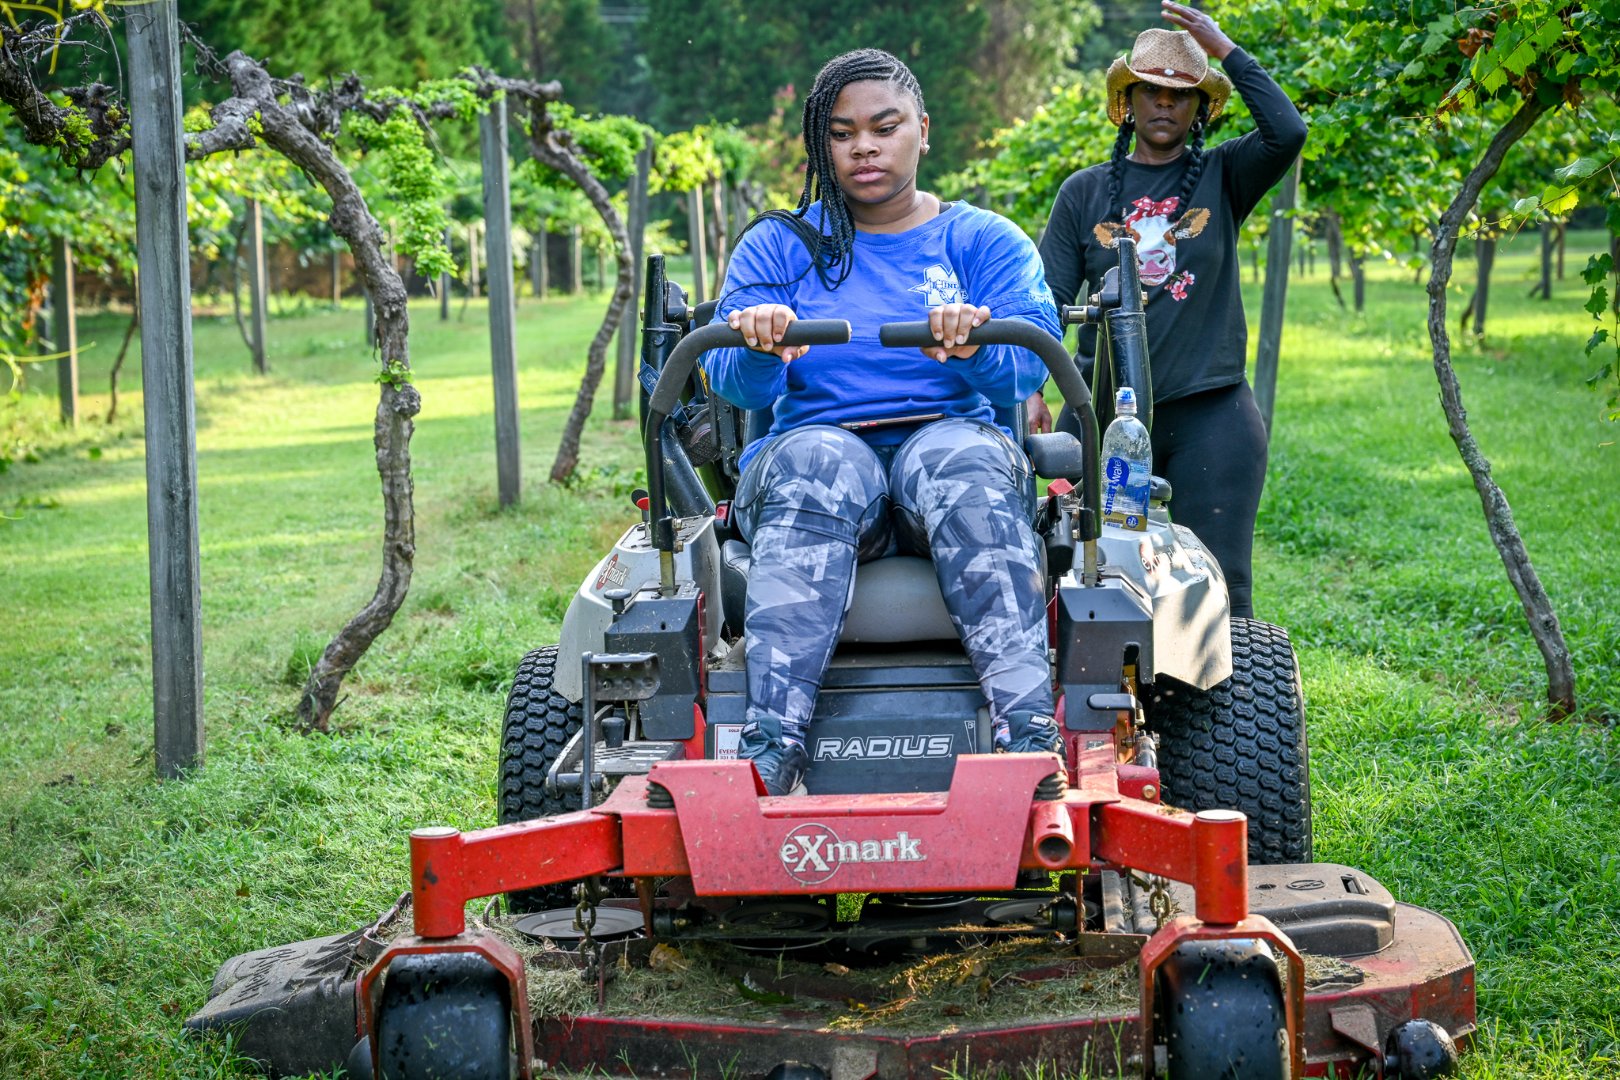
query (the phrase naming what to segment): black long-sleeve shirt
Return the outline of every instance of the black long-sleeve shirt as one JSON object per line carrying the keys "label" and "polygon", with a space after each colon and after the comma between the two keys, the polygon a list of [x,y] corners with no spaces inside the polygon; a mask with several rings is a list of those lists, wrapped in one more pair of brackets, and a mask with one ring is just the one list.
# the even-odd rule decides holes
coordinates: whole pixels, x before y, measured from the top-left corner
{"label": "black long-sleeve shirt", "polygon": [[[1117,265],[1117,254],[1096,236],[1100,222],[1128,225],[1139,234],[1138,255],[1143,273],[1154,400],[1160,402],[1243,381],[1247,334],[1240,293],[1237,242],[1240,226],[1297,157],[1305,142],[1307,127],[1291,101],[1258,64],[1241,49],[1233,49],[1222,65],[1255,119],[1255,130],[1205,151],[1203,170],[1186,208],[1178,204],[1187,156],[1162,166],[1125,161],[1120,206],[1107,206],[1111,164],[1107,162],[1073,173],[1061,187],[1039,248],[1052,292],[1060,304],[1073,302],[1087,282],[1086,294],[1098,288],[1107,269]],[[1082,326],[1078,348],[1083,361],[1095,356],[1096,330]]]}

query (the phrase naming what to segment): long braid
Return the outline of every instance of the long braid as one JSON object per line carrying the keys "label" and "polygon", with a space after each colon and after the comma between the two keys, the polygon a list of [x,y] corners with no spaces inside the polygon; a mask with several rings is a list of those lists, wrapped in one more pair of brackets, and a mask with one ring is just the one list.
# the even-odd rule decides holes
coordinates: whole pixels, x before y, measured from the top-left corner
{"label": "long braid", "polygon": [[1105,213],[1110,215],[1124,212],[1120,202],[1123,186],[1124,167],[1134,134],[1135,127],[1134,118],[1128,114],[1126,118],[1120,125],[1110,160],[1110,178]]}
{"label": "long braid", "polygon": [[[921,88],[909,68],[892,54],[876,49],[861,49],[838,56],[824,64],[805,100],[802,119],[803,141],[807,162],[804,186],[795,210],[768,210],[752,219],[743,232],[768,219],[781,220],[792,228],[811,253],[813,264],[827,289],[836,289],[849,275],[855,236],[855,227],[838,180],[829,145],[828,127],[833,107],[843,88],[850,83],[871,80],[891,83],[914,98],[920,116],[925,110]],[[823,209],[819,227],[806,220],[807,209],[819,198]]]}

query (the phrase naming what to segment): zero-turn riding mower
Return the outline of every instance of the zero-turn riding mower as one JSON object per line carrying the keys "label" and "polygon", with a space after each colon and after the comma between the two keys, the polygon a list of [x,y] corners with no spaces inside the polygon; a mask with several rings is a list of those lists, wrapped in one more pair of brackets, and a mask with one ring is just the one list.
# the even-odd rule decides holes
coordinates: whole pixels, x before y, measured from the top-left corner
{"label": "zero-turn riding mower", "polygon": [[[225,963],[191,1028],[236,1027],[238,1047],[281,1075],[344,1064],[352,1076],[400,1078],[589,1075],[871,1078],[1119,1075],[1168,1078],[1431,1077],[1448,1074],[1476,1021],[1472,955],[1445,917],[1395,900],[1379,882],[1351,867],[1313,862],[1306,732],[1295,654],[1282,628],[1230,616],[1220,568],[1196,537],[1167,518],[1168,485],[1156,479],[1144,532],[1101,524],[1097,418],[1085,380],[1060,342],[1026,322],[989,320],[969,342],[1023,346],[1041,357],[1067,403],[1055,433],[1024,435],[1035,473],[1050,479],[1035,522],[1045,544],[1052,654],[1064,754],[994,754],[983,694],[946,614],[930,560],[895,556],[860,566],[850,612],[809,728],[808,795],[771,798],[737,751],[744,710],[743,616],[750,552],[728,517],[742,449],[770,423],[707,392],[694,367],[704,350],[743,343],[667,280],[657,256],[649,260],[643,319],[642,412],[648,483],[636,520],[580,587],[564,619],[560,642],[524,657],[509,695],[501,751],[500,826],[476,831],[424,826],[411,833],[411,893],[365,930],[239,956]],[[1140,287],[1128,238],[1103,290],[1062,318],[1100,325],[1099,383],[1130,385],[1151,403]],[[847,341],[848,323],[798,321],[784,343]],[[885,325],[881,342],[898,349],[932,345],[927,323]],[[469,901],[505,896],[506,915],[490,907],[468,927]]]}

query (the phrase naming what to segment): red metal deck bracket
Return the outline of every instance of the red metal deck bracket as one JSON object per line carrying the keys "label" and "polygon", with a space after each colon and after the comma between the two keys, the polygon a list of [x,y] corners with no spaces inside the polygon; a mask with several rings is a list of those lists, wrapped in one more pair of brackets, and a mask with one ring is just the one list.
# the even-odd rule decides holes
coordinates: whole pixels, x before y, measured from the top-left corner
{"label": "red metal deck bracket", "polygon": [[417,828],[410,835],[414,930],[421,938],[450,938],[465,932],[465,905],[469,900],[509,891],[587,877],[618,868],[622,861],[618,818],[595,809],[465,833],[446,827]]}
{"label": "red metal deck bracket", "polygon": [[1141,870],[1191,884],[1195,889],[1197,918],[1212,924],[1236,924],[1248,914],[1248,871],[1245,815],[1238,811],[1210,810],[1192,814],[1152,804],[1129,800],[1096,805],[1093,810],[1092,854],[1118,865]]}

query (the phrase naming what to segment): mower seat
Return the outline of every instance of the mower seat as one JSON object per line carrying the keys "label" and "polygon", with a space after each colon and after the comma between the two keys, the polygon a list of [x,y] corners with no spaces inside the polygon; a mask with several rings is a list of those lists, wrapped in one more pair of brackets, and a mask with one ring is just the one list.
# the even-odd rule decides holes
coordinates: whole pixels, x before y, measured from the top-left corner
{"label": "mower seat", "polygon": [[[840,638],[840,643],[895,643],[960,640],[945,605],[932,560],[913,556],[890,556],[857,566],[852,600]],[[742,626],[751,553],[748,544],[732,538],[722,545],[721,567],[724,616],[728,624],[737,629]]]}

